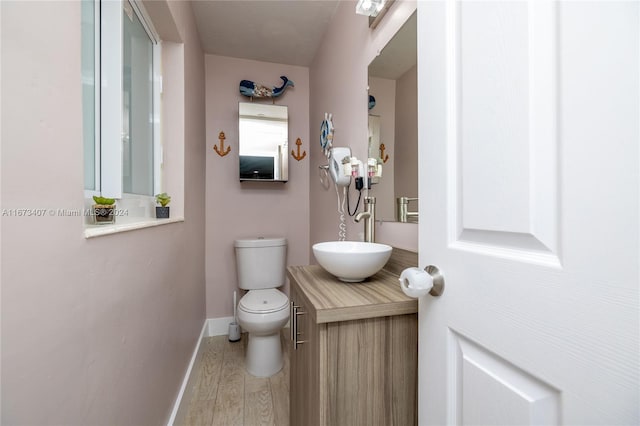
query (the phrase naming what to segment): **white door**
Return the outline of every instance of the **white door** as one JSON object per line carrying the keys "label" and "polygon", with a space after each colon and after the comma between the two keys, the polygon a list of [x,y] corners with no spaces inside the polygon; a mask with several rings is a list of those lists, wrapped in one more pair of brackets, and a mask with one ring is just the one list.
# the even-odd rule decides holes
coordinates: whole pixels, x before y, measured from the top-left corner
{"label": "white door", "polygon": [[443,270],[446,288],[442,297],[423,296],[419,304],[419,423],[427,425],[456,424],[508,425],[547,424],[640,424],[639,366],[639,192],[640,134],[639,83],[639,3],[635,1],[480,1],[434,0],[418,4],[418,34],[420,174],[420,266],[432,264]]}

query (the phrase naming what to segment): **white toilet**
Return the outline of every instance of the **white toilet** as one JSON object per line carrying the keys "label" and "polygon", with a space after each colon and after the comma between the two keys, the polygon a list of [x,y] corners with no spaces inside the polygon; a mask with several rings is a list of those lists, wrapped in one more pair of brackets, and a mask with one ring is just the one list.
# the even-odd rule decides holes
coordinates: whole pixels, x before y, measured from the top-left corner
{"label": "white toilet", "polygon": [[285,283],[286,252],[287,244],[286,238],[259,238],[235,240],[236,259],[239,287],[248,291],[240,300],[238,306],[238,321],[243,330],[249,332],[246,356],[246,368],[250,374],[260,377],[268,377],[280,371],[283,365],[280,332],[289,319],[289,305],[288,296],[276,289]]}

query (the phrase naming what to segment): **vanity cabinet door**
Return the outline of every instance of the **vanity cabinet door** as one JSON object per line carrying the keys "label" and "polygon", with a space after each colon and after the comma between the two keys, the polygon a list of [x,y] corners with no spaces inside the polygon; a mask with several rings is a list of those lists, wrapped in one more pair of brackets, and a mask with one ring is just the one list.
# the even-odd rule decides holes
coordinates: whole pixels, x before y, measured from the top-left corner
{"label": "vanity cabinet door", "polygon": [[[290,324],[292,328],[297,334],[290,341],[290,358],[291,362],[290,381],[290,425],[319,425],[319,403],[318,370],[319,366],[317,356],[317,325],[312,311],[297,291],[296,285],[292,281],[290,301],[294,303]],[[296,340],[303,343],[295,344]]]}
{"label": "vanity cabinet door", "polygon": [[296,280],[291,279],[290,301],[294,304],[290,325],[297,334],[290,339],[290,426],[345,426],[350,425],[385,426],[408,426],[417,425],[417,314],[410,314],[337,321],[318,324],[315,307],[311,305]]}

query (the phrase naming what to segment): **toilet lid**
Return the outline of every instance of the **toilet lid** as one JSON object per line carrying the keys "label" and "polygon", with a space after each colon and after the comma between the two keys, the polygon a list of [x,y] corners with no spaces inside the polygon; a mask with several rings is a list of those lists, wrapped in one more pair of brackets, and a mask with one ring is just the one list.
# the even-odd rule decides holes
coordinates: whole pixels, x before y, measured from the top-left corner
{"label": "toilet lid", "polygon": [[242,297],[239,303],[240,308],[247,312],[254,313],[266,313],[275,312],[287,307],[288,303],[288,299],[286,295],[276,289],[263,289],[259,290],[252,290]]}

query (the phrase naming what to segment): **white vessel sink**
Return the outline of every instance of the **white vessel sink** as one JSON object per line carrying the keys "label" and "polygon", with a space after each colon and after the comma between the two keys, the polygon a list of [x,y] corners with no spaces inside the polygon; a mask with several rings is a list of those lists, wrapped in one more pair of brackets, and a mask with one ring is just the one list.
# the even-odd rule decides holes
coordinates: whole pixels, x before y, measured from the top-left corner
{"label": "white vessel sink", "polygon": [[314,244],[312,248],[315,257],[319,264],[328,272],[345,282],[360,282],[373,275],[382,269],[387,262],[391,254],[392,247],[385,244],[351,241],[332,241]]}

